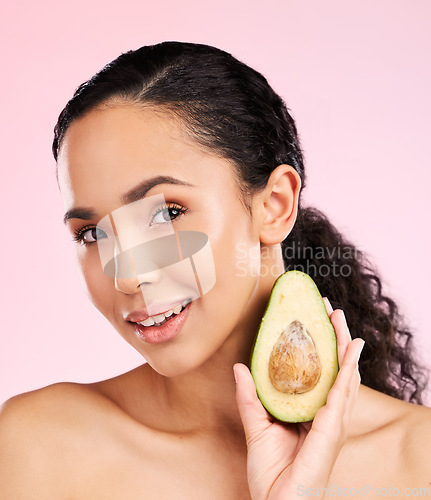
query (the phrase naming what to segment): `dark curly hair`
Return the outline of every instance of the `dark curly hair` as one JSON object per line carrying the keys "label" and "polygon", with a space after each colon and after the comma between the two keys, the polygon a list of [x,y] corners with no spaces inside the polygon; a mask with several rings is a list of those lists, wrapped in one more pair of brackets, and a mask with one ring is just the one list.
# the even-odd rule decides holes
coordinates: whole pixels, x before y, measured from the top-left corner
{"label": "dark curly hair", "polygon": [[[80,85],[59,116],[54,132],[52,151],[56,160],[65,134],[71,122],[98,106],[123,102],[166,110],[180,118],[191,136],[203,147],[233,163],[243,203],[252,216],[250,197],[265,187],[272,171],[280,164],[288,164],[294,167],[300,176],[304,188],[306,182],[303,155],[295,123],[282,99],[270,86],[264,76],[224,51],[207,45],[170,41],[126,52],[107,65],[88,81]],[[298,216],[293,230],[282,244],[286,270],[299,269],[309,274],[315,281],[322,294],[330,299],[334,306],[344,309],[353,338],[360,337],[366,341],[360,361],[362,383],[386,394],[412,402],[421,403],[421,395],[425,387],[425,371],[413,358],[412,334],[404,324],[394,301],[383,295],[381,279],[363,254],[340,234],[322,212],[310,207],[303,207],[300,198]]]}

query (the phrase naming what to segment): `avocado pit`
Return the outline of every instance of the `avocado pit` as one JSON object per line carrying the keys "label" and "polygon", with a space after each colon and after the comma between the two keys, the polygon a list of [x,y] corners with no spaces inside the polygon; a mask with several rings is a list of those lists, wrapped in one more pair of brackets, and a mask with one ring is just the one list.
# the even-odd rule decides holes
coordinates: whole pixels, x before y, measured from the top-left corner
{"label": "avocado pit", "polygon": [[288,326],[280,335],[274,345],[269,359],[268,370],[269,378],[274,388],[281,392],[291,394],[301,394],[309,391],[315,387],[319,380],[321,375],[321,363],[312,337],[303,324],[298,320],[294,320]]}

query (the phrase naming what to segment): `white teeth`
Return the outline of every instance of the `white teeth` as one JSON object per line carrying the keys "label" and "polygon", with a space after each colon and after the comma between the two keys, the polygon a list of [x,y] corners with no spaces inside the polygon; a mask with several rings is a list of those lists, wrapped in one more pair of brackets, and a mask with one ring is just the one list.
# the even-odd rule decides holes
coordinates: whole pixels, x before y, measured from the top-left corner
{"label": "white teeth", "polygon": [[166,318],[168,318],[174,314],[179,314],[185,306],[191,302],[191,299],[186,299],[183,303],[164,313],[158,315],[152,316],[151,316],[145,320],[138,323],[144,326],[153,326],[154,324],[158,324],[163,322]]}
{"label": "white teeth", "polygon": [[155,322],[153,318],[151,317],[148,318],[142,322],[140,322],[141,325],[146,326],[150,326],[154,325]]}
{"label": "white teeth", "polygon": [[173,309],[173,311],[176,315],[177,314],[181,311],[182,307],[182,305],[179,305],[177,306]]}

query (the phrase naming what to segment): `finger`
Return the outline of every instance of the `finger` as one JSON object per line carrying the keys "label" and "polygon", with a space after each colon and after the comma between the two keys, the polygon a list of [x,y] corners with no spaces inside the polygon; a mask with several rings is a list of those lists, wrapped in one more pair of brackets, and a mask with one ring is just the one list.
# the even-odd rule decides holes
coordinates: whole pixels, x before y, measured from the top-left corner
{"label": "finger", "polygon": [[306,463],[311,470],[316,470],[323,478],[330,473],[346,436],[347,423],[355,401],[357,392],[356,384],[351,384],[357,372],[357,363],[363,344],[362,339],[356,339],[349,344],[344,362],[334,384],[329,393],[326,405],[319,410],[310,430],[298,455],[299,462]]}
{"label": "finger", "polygon": [[328,316],[330,317],[333,312],[333,309],[331,304],[327,297],[323,297],[323,301],[325,305]]}
{"label": "finger", "polygon": [[351,416],[355,407],[360,384],[360,377],[358,363],[363,348],[364,342],[362,339],[355,339],[348,347],[344,363],[344,369],[349,368],[346,371],[350,372],[350,383],[341,389],[340,390],[340,397],[344,391],[346,397],[346,401],[342,423],[342,428],[345,432],[347,431]]}
{"label": "finger", "polygon": [[352,340],[348,326],[346,320],[344,313],[341,309],[336,309],[332,314],[330,319],[335,331],[337,340],[337,347],[339,366],[341,366],[343,362],[345,355],[347,347]]}
{"label": "finger", "polygon": [[262,431],[272,424],[268,413],[258,398],[253,378],[248,367],[241,363],[235,363],[233,367],[236,383],[236,400],[242,423],[244,428],[247,444],[257,438]]}
{"label": "finger", "polygon": [[[324,408],[326,409],[325,415],[325,419],[329,419],[335,427],[339,427],[340,422],[344,418],[344,414],[349,410],[351,411],[353,405],[351,403],[356,397],[356,387],[357,377],[354,375],[357,374],[358,360],[364,344],[363,339],[356,339],[349,343],[344,360],[336,379],[328,395],[327,402]],[[318,421],[319,411],[312,425],[318,426],[322,424]]]}
{"label": "finger", "polygon": [[361,378],[359,368],[359,360],[363,349],[364,343],[360,349],[357,356],[356,365],[356,369],[352,378],[350,385],[350,392],[347,404],[346,415],[346,424],[350,419],[350,417],[353,412],[353,409],[355,405],[361,381]]}

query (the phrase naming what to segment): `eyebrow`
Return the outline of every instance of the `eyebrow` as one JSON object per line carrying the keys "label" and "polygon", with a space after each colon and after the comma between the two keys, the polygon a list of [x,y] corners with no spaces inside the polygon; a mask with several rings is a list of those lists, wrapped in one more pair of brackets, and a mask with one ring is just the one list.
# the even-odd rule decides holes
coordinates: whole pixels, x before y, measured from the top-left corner
{"label": "eyebrow", "polygon": [[[127,192],[120,196],[120,199],[123,204],[128,204],[141,199],[144,198],[148,191],[154,187],[161,184],[169,184],[193,187],[194,185],[180,179],[173,177],[160,175],[144,181],[139,184]],[[69,210],[64,214],[63,221],[65,225],[68,220],[75,218],[86,220],[90,220],[96,217],[97,213],[93,208],[77,207]]]}

